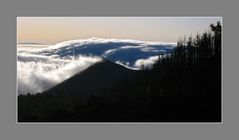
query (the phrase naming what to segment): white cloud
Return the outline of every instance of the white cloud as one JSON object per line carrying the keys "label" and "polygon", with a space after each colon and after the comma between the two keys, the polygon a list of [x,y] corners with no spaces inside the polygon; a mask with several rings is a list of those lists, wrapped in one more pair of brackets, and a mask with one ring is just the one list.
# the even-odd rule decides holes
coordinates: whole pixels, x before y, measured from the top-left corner
{"label": "white cloud", "polygon": [[120,49],[125,49],[138,48],[142,48],[144,46],[122,46],[124,47],[120,47]]}
{"label": "white cloud", "polygon": [[109,49],[111,50],[107,50],[104,54],[105,55],[107,55],[112,53],[118,50],[116,49]]}
{"label": "white cloud", "polygon": [[146,59],[139,59],[135,62],[134,66],[138,68],[139,69],[141,69],[143,65],[144,68],[148,68],[151,69],[153,65],[159,58],[158,57],[160,56],[152,56]]}
{"label": "white cloud", "polygon": [[76,58],[72,58],[67,60],[59,59],[51,59],[50,57],[42,56],[33,56],[29,55],[27,56],[23,56],[19,55],[18,58],[17,67],[18,89],[18,93],[23,94],[29,93],[27,92],[34,93],[41,92],[67,79],[91,65],[101,60],[99,57],[90,57],[80,56]]}

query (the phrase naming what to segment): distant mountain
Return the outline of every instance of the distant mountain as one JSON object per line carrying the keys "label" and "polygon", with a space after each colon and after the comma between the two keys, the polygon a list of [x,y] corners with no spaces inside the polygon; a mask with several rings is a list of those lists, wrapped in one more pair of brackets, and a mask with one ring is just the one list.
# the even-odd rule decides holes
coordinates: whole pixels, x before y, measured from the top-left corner
{"label": "distant mountain", "polygon": [[128,69],[120,65],[104,59],[104,60],[97,63],[91,66],[85,70],[75,75],[59,84],[48,90],[43,93],[57,94],[59,93],[74,94],[72,95],[79,94],[84,94],[82,95],[89,94],[99,94],[103,92],[107,89],[108,90],[116,86],[123,86],[124,83],[122,83],[123,80],[130,81],[135,78],[138,72],[139,71]]}

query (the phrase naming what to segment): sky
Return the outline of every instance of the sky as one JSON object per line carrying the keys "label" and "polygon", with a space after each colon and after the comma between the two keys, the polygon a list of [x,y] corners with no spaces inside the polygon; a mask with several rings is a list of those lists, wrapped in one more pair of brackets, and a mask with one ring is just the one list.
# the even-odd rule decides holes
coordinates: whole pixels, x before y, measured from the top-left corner
{"label": "sky", "polygon": [[147,41],[154,41],[175,42],[184,37],[193,36],[197,33],[201,33],[205,31],[209,30],[209,25],[212,23],[216,24],[217,21],[221,21],[221,17],[17,17],[17,42],[20,43],[31,43],[54,44],[59,43],[64,41],[80,39],[86,39],[94,37],[99,38],[104,38],[111,39],[109,38],[124,39],[131,39]]}

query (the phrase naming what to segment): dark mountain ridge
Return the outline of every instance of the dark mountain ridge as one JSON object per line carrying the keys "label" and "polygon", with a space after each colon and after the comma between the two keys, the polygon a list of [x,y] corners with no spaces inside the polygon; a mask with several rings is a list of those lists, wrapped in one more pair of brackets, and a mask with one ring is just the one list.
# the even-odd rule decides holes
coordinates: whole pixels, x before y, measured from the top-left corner
{"label": "dark mountain ridge", "polygon": [[135,79],[138,72],[136,70],[132,70],[124,67],[118,64],[116,64],[112,62],[105,59],[103,59],[103,60],[91,66],[85,70],[75,75],[59,84],[48,90],[43,93],[57,94],[60,93],[69,94],[73,95],[78,94],[86,95],[87,94],[95,94],[93,95],[99,94],[105,90],[107,89],[113,88],[116,86],[123,86],[122,80],[130,81],[133,79]]}

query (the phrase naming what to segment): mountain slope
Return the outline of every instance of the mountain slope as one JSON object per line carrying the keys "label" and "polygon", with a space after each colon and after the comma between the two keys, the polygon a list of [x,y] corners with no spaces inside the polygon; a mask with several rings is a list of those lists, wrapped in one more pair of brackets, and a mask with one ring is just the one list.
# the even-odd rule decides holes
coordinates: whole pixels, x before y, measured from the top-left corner
{"label": "mountain slope", "polygon": [[136,77],[137,71],[128,69],[120,65],[114,63],[107,60],[103,60],[103,61],[97,63],[91,66],[85,70],[66,80],[52,88],[46,91],[45,93],[56,94],[60,93],[69,94],[83,94],[81,95],[90,94],[99,94],[116,86],[123,86],[122,81],[126,81],[134,79]]}

